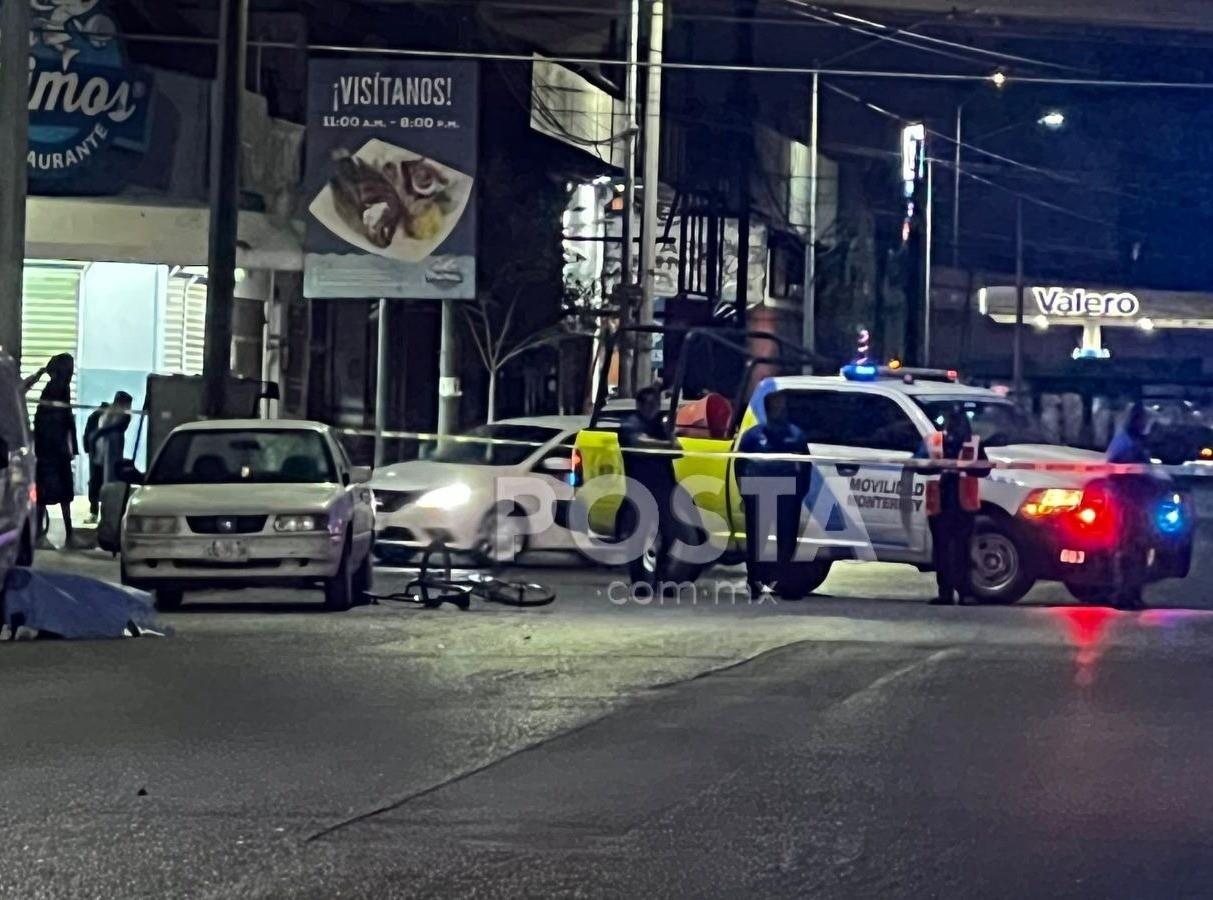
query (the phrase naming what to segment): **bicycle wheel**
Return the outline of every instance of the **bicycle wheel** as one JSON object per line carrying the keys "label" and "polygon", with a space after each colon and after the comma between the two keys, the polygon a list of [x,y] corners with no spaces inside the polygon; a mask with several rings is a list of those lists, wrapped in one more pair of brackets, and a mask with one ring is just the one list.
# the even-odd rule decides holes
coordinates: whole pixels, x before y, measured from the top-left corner
{"label": "bicycle wheel", "polygon": [[555,591],[545,585],[537,583],[513,582],[494,579],[477,588],[487,602],[516,607],[533,607],[549,605],[555,600]]}

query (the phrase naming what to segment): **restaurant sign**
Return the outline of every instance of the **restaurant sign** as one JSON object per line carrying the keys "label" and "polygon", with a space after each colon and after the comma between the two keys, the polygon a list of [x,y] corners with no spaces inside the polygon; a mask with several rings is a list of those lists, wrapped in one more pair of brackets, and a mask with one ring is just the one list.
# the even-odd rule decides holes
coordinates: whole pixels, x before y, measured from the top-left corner
{"label": "restaurant sign", "polygon": [[30,122],[28,159],[30,180],[35,184],[70,180],[85,173],[112,146],[142,151],[147,127],[151,84],[149,76],[129,65],[114,20],[107,14],[103,0],[31,0],[31,33],[28,77]]}

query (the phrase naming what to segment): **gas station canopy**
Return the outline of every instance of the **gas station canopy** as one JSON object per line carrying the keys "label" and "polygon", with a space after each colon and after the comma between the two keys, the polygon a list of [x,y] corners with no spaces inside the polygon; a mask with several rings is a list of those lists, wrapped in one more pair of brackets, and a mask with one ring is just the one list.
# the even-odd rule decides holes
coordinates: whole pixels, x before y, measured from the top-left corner
{"label": "gas station canopy", "polygon": [[[1024,287],[1023,322],[1037,327],[1064,326],[1136,327],[1146,331],[1157,329],[1213,329],[1213,294],[1200,293],[1049,284],[1029,284]],[[998,285],[981,288],[977,294],[979,311],[998,323],[1013,324],[1016,320],[1017,290],[1015,286]]]}

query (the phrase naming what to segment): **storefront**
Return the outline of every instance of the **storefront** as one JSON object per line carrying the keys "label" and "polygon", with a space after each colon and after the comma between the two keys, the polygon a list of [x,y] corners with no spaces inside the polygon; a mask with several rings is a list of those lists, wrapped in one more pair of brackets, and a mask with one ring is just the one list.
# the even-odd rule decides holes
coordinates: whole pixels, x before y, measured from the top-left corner
{"label": "storefront", "polygon": [[[206,166],[212,84],[205,78],[132,64],[104,1],[82,5],[82,12],[31,1],[29,179],[23,296],[0,298],[0,314],[20,320],[22,371],[31,374],[57,353],[72,353],[78,370],[73,389],[81,432],[90,407],[111,399],[118,389],[130,392],[140,408],[148,374],[197,374],[201,372],[207,299],[208,228]],[[302,127],[270,118],[264,97],[246,93],[241,186],[251,209],[240,213],[237,302],[233,317],[233,364],[240,375],[278,380],[284,303],[298,294],[303,250],[290,216],[298,186]],[[135,450],[136,428],[128,434],[128,452]],[[76,475],[82,488],[83,460]]]}
{"label": "storefront", "polygon": [[[110,400],[118,389],[132,393],[139,408],[149,373],[199,375],[202,369],[207,293],[206,247],[207,217],[205,210],[174,206],[154,206],[101,198],[31,198],[27,206],[27,246],[22,313],[22,371],[29,375],[57,353],[71,353],[77,360],[74,400],[86,408]],[[280,342],[265,339],[280,332],[283,300],[297,280],[303,256],[297,239],[254,212],[241,216],[232,366],[239,375],[277,381],[281,376]],[[88,412],[81,410],[79,428]]]}

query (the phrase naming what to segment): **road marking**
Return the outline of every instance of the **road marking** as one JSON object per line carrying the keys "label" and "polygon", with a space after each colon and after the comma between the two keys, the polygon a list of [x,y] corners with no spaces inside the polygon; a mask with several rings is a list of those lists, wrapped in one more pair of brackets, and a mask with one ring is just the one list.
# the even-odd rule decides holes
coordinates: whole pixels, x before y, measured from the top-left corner
{"label": "road marking", "polygon": [[834,708],[840,708],[866,701],[892,683],[898,681],[919,670],[927,668],[945,659],[963,656],[962,650],[955,648],[949,648],[944,650],[936,651],[925,658],[906,665],[882,675],[866,686],[856,691],[837,703]]}

